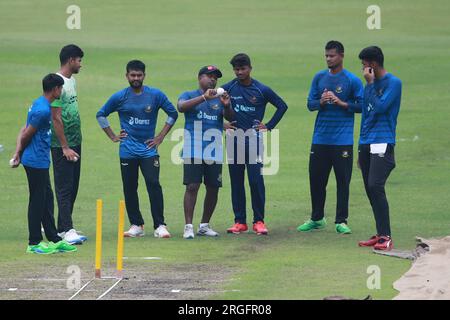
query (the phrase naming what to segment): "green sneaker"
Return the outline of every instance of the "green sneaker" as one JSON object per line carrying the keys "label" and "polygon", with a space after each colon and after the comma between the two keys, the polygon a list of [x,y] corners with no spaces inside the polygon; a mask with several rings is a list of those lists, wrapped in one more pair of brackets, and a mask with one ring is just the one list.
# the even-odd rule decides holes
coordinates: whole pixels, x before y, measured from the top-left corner
{"label": "green sneaker", "polygon": [[297,231],[303,232],[307,232],[311,231],[315,229],[321,229],[325,228],[326,224],[326,221],[324,217],[323,219],[316,221],[310,220],[301,225],[297,228]]}
{"label": "green sneaker", "polygon": [[45,254],[51,254],[56,253],[55,249],[48,246],[45,242],[41,241],[38,245],[28,245],[26,252],[26,253]]}
{"label": "green sneaker", "polygon": [[73,252],[77,251],[77,250],[76,246],[72,245],[70,245],[67,241],[63,240],[60,241],[56,243],[50,242],[49,243],[49,247],[54,249],[57,252]]}
{"label": "green sneaker", "polygon": [[348,227],[346,223],[339,223],[341,224],[336,224],[336,232],[340,234],[351,234],[352,232],[350,228]]}

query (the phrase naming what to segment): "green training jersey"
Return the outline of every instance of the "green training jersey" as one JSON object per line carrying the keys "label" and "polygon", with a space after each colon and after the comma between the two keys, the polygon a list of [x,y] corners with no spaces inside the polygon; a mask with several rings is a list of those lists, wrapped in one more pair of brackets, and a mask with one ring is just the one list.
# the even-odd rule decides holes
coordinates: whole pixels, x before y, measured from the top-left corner
{"label": "green training jersey", "polygon": [[[60,99],[55,100],[51,105],[53,107],[57,107],[62,108],[62,120],[64,128],[64,133],[69,147],[72,147],[80,145],[82,140],[81,128],[76,87],[76,81],[74,77],[68,78],[59,73],[56,73],[64,79],[64,83],[62,93]],[[61,147],[60,142],[54,130],[53,123],[52,126],[52,136],[51,147]]]}

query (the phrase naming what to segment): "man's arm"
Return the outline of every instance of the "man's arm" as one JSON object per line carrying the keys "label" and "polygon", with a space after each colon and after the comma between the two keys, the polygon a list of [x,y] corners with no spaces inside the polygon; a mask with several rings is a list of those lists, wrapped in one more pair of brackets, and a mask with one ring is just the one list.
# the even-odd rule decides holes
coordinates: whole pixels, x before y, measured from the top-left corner
{"label": "man's arm", "polygon": [[[287,105],[282,98],[277,95],[274,91],[267,87],[265,91],[265,95],[267,100],[274,106],[275,106],[277,110],[271,119],[265,126],[267,129],[272,130],[276,126],[283,116],[286,111],[287,111],[288,107]],[[261,129],[265,129],[263,128],[258,128]]]}
{"label": "man's arm", "polygon": [[13,163],[12,167],[16,169],[19,165],[21,161],[21,157],[22,155],[24,150],[30,142],[34,134],[36,133],[37,129],[31,125],[26,126],[28,127],[23,127],[21,128],[17,137],[16,144],[16,149],[14,154],[12,158],[13,159]]}
{"label": "man's arm", "polygon": [[168,117],[164,126],[160,133],[152,139],[145,141],[148,148],[157,148],[163,141],[165,137],[173,126],[178,118],[178,114],[175,108],[172,104],[168,99],[166,95],[161,92],[159,99],[159,104],[163,110],[168,116]]}
{"label": "man's arm", "polygon": [[60,107],[54,107],[52,106],[51,110],[52,116],[52,120],[54,128],[55,133],[61,145],[62,150],[64,155],[68,161],[76,161],[75,158],[79,158],[79,155],[73,150],[69,147],[64,133],[64,125],[62,119],[62,108]]}
{"label": "man's arm", "polygon": [[102,129],[111,140],[113,142],[119,142],[124,140],[127,136],[127,132],[122,129],[118,136],[114,133],[106,117],[111,113],[117,110],[119,102],[119,92],[110,97],[103,107],[97,112],[96,117],[97,121]]}
{"label": "man's arm", "polygon": [[386,113],[388,109],[392,106],[394,101],[401,95],[401,81],[391,81],[391,82],[384,92],[379,97],[374,91],[373,84],[369,85],[372,86],[371,90],[371,94],[369,94],[368,101],[372,106],[375,113],[380,114]]}
{"label": "man's arm", "polygon": [[235,116],[233,108],[231,106],[231,102],[229,94],[226,92],[224,92],[220,97],[221,103],[222,103],[224,107],[223,111],[223,115],[226,120],[232,122]]}
{"label": "man's arm", "polygon": [[211,99],[215,98],[217,93],[215,89],[208,89],[203,95],[190,99],[184,99],[186,98],[182,95],[178,101],[177,106],[178,111],[182,113],[186,112],[190,110],[197,105]]}

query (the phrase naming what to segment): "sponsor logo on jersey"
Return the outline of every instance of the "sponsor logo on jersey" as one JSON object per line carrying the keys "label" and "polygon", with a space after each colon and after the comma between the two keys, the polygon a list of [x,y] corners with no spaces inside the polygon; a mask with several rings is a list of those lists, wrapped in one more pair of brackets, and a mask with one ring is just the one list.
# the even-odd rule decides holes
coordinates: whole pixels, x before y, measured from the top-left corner
{"label": "sponsor logo on jersey", "polygon": [[136,117],[130,117],[129,121],[127,122],[131,125],[150,125],[150,120],[148,119],[140,119]]}

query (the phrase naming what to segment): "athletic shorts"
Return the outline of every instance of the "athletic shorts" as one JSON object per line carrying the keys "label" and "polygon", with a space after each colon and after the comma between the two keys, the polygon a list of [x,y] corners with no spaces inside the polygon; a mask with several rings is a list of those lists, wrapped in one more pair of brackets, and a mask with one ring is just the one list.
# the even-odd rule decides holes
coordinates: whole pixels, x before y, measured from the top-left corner
{"label": "athletic shorts", "polygon": [[190,159],[190,163],[184,163],[184,167],[183,184],[187,185],[195,183],[200,183],[204,182],[205,185],[217,188],[222,187],[222,164],[214,162],[209,164],[204,161],[201,163],[195,163],[194,159]]}

